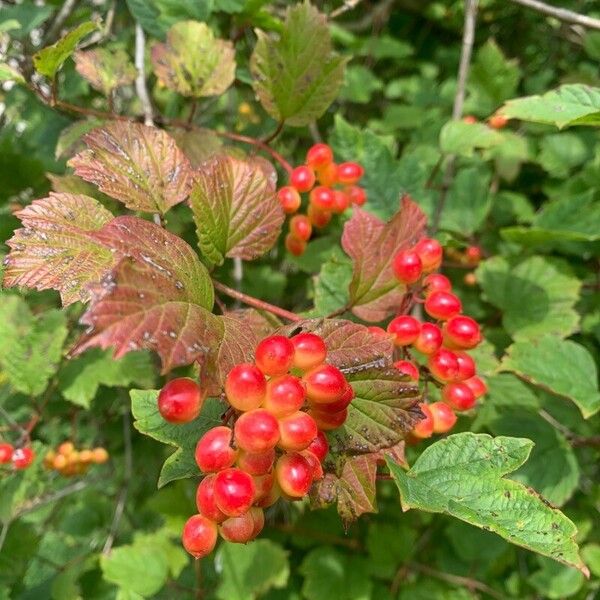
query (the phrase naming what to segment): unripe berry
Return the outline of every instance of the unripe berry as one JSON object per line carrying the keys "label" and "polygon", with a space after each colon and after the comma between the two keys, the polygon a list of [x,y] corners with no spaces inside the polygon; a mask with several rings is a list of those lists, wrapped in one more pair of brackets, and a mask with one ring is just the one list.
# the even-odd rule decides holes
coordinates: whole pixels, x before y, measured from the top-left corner
{"label": "unripe berry", "polygon": [[307,192],[315,185],[315,174],[312,168],[305,165],[295,167],[290,176],[290,185],[295,188],[299,192]]}
{"label": "unripe berry", "polygon": [[430,238],[422,238],[416,245],[414,249],[421,260],[423,272],[428,273],[437,269],[441,265],[443,256],[443,250],[441,245],[437,240]]}
{"label": "unripe berry", "polygon": [[324,211],[311,204],[308,208],[307,215],[311,222],[313,226],[319,229],[323,228],[328,225],[331,220],[332,216],[331,212]]}
{"label": "unripe berry", "polygon": [[335,402],[341,398],[346,390],[346,380],[342,372],[337,368],[332,365],[325,364],[316,367],[304,375],[303,380],[306,387],[306,393],[309,401],[319,404],[326,404]]}
{"label": "unripe berry", "polygon": [[500,129],[505,127],[508,122],[508,118],[504,115],[500,114],[493,114],[488,120],[488,124],[491,128],[496,129]]}
{"label": "unripe berry", "polygon": [[221,537],[227,541],[237,543],[246,543],[253,539],[254,523],[254,519],[249,510],[248,512],[236,517],[230,517],[221,524],[219,531]]}
{"label": "unripe berry", "polygon": [[421,439],[427,438],[431,437],[433,430],[433,416],[428,404],[424,403],[420,403],[419,406],[424,415],[423,419],[417,423],[411,432],[412,436]]}
{"label": "unripe berry", "polygon": [[9,443],[0,443],[0,464],[5,464],[11,462],[13,453],[15,448]]}
{"label": "unripe berry", "polygon": [[186,423],[191,421],[197,417],[201,410],[204,399],[204,395],[196,382],[189,378],[177,378],[166,383],[159,393],[158,398],[158,408],[161,415],[165,420],[171,423]]}
{"label": "unripe berry", "polygon": [[323,363],[327,355],[327,349],[325,343],[321,337],[313,333],[299,333],[291,338],[295,350],[293,366],[304,371],[308,370]]}
{"label": "unripe berry", "polygon": [[441,274],[437,273],[432,273],[423,278],[424,293],[426,297],[437,291],[451,292],[452,287],[450,280],[445,276]]}
{"label": "unripe berry", "polygon": [[462,315],[451,317],[444,325],[443,330],[444,343],[449,347],[453,348],[468,349],[473,348],[479,344],[481,340],[481,333],[478,323],[472,318]]}
{"label": "unripe berry", "polygon": [[423,354],[430,355],[437,351],[442,346],[443,338],[442,331],[436,324],[426,322],[421,325],[421,330],[418,337],[413,343],[414,348]]}
{"label": "unripe berry", "polygon": [[292,365],[294,358],[294,347],[292,342],[286,337],[279,335],[274,335],[266,338],[261,341],[256,348],[255,357],[256,366],[266,375],[273,376],[286,374]]}
{"label": "unripe berry", "polygon": [[471,115],[467,115],[463,117],[462,121],[468,124],[472,124],[477,123],[477,119],[475,116]]}
{"label": "unripe berry", "polygon": [[417,366],[413,363],[409,361],[405,360],[400,360],[393,363],[394,367],[399,370],[401,374],[408,376],[409,380],[418,381],[419,379],[419,371]]}
{"label": "unripe berry", "polygon": [[12,464],[15,469],[24,469],[30,466],[35,458],[35,454],[33,450],[29,447],[22,447],[14,450],[12,456]]}
{"label": "unripe berry", "polygon": [[483,380],[477,376],[474,376],[462,382],[469,387],[472,391],[476,399],[479,398],[487,393],[487,386]]}
{"label": "unripe berry", "polygon": [[334,402],[325,404],[319,404],[314,406],[314,408],[327,413],[337,413],[347,408],[351,403],[355,396],[354,390],[350,384],[346,382],[346,388],[340,399]]}
{"label": "unripe berry", "polygon": [[418,254],[413,250],[404,250],[397,253],[394,258],[392,264],[392,269],[395,276],[399,281],[405,284],[411,284],[416,282],[421,277],[423,269],[421,260]]}
{"label": "unripe berry", "polygon": [[457,296],[448,292],[439,291],[431,294],[426,298],[424,305],[425,311],[433,318],[441,320],[446,320],[458,314],[462,309],[462,304]]}
{"label": "unripe berry", "polygon": [[316,437],[318,432],[317,425],[313,418],[305,412],[298,411],[292,415],[283,418],[279,420],[279,427],[280,439],[277,445],[282,449],[288,451],[300,451],[306,449]]}
{"label": "unripe berry", "polygon": [[306,163],[315,169],[319,169],[329,164],[333,161],[333,151],[329,145],[322,143],[317,143],[308,150],[306,157]]}
{"label": "unripe berry", "polygon": [[68,455],[72,452],[73,452],[75,448],[73,443],[70,441],[66,441],[64,442],[63,442],[57,447],[57,451],[59,454]]}
{"label": "unripe berry", "polygon": [[395,345],[400,347],[412,344],[417,338],[421,330],[421,323],[415,318],[409,315],[400,315],[392,320],[387,327],[387,332],[393,336]]}
{"label": "unripe berry", "polygon": [[277,462],[275,470],[277,482],[283,493],[292,498],[301,498],[307,494],[312,484],[312,469],[307,459],[298,453],[287,453],[280,457]]}
{"label": "unripe berry", "polygon": [[305,252],[307,243],[293,235],[292,233],[287,233],[285,240],[285,246],[288,252],[294,256],[301,256]]}
{"label": "unripe berry", "polygon": [[345,191],[349,198],[351,204],[358,206],[364,205],[367,199],[367,195],[365,189],[359,186],[350,186],[345,189]]}
{"label": "unripe berry", "polygon": [[254,501],[256,490],[252,476],[237,468],[229,468],[217,473],[214,482],[214,496],[217,507],[224,513],[229,516],[239,516],[248,511]]}
{"label": "unripe berry", "polygon": [[454,412],[450,406],[443,402],[436,402],[429,405],[433,421],[433,433],[445,433],[451,429],[455,425],[457,418]]}
{"label": "unripe berry", "polygon": [[449,382],[455,380],[459,371],[459,366],[457,358],[453,351],[443,348],[441,348],[429,357],[427,365],[434,378],[442,382]]}
{"label": "unripe berry", "polygon": [[298,191],[293,186],[284,186],[278,190],[277,197],[281,206],[286,214],[294,214],[300,208],[301,202],[301,197]]}
{"label": "unripe berry", "polygon": [[306,215],[296,215],[290,219],[289,225],[290,233],[297,238],[303,241],[307,241],[310,239],[312,232],[312,225],[309,219]]}
{"label": "unripe berry", "polygon": [[216,504],[214,491],[215,475],[211,474],[203,478],[197,488],[196,497],[196,503],[199,513],[218,524],[228,518],[217,506]]}
{"label": "unripe berry", "polygon": [[320,410],[317,408],[312,408],[307,412],[315,421],[319,429],[323,431],[330,431],[341,427],[347,419],[348,414],[348,410],[347,408],[335,413],[324,410]]}
{"label": "unripe berry", "polygon": [[225,383],[225,392],[228,400],[231,405],[238,410],[245,411],[252,410],[259,407],[265,399],[267,387],[266,379],[264,375],[255,365],[248,363],[240,363],[232,368],[227,375]]}
{"label": "unripe berry", "polygon": [[278,421],[271,413],[264,409],[255,409],[255,410],[242,414],[235,423],[234,430],[235,441],[240,448],[250,453],[259,453],[264,452],[275,447],[279,440],[279,436]]}
{"label": "unripe berry", "polygon": [[476,369],[475,363],[472,357],[465,352],[457,351],[455,355],[457,359],[459,368],[455,381],[463,381],[472,377],[475,375]]}
{"label": "unripe berry", "polygon": [[357,183],[361,179],[364,174],[364,170],[362,166],[354,162],[345,162],[338,165],[337,172],[337,178],[340,183],[349,185]]}
{"label": "unripe berry", "polygon": [[275,461],[275,451],[273,448],[259,453],[250,453],[240,450],[236,463],[239,468],[251,475],[264,475],[270,471]]}
{"label": "unripe berry", "polygon": [[317,457],[311,452],[308,449],[301,452],[300,453],[308,462],[312,470],[312,477],[313,481],[321,480],[324,476],[324,471],[321,463]]}
{"label": "unripe berry", "polygon": [[333,191],[331,188],[324,186],[316,186],[310,193],[309,200],[312,205],[319,210],[324,211],[332,211],[335,206],[335,196]]}
{"label": "unripe berry", "polygon": [[337,165],[332,162],[327,165],[322,167],[317,170],[317,178],[320,184],[327,186],[332,186],[338,182],[337,177]]}
{"label": "unripe berry", "polygon": [[87,464],[93,462],[94,462],[94,458],[93,451],[88,449],[85,449],[80,451],[79,456],[80,462]]}
{"label": "unripe berry", "polygon": [[195,451],[195,459],[201,471],[205,473],[215,472],[229,467],[234,464],[237,452],[231,446],[233,432],[229,427],[223,426],[219,426],[211,429],[202,436],[197,443]]}
{"label": "unripe berry", "polygon": [[326,435],[320,430],[315,438],[308,447],[307,450],[314,454],[322,463],[327,454],[329,449],[329,446]]}
{"label": "unripe berry", "polygon": [[474,394],[470,387],[463,382],[459,382],[446,384],[442,390],[442,397],[444,401],[456,410],[461,411],[470,409],[475,405],[476,399]]}
{"label": "unripe berry", "polygon": [[59,454],[54,457],[54,458],[52,462],[52,466],[54,469],[59,471],[63,469],[67,466],[67,457],[63,454]]}
{"label": "unripe berry", "polygon": [[333,190],[334,197],[334,201],[333,206],[331,210],[336,214],[341,214],[349,207],[351,202],[350,197],[348,193],[338,190]]}
{"label": "unripe berry", "polygon": [[464,275],[463,280],[464,284],[470,287],[477,285],[477,278],[474,272],[469,272]]}
{"label": "unripe berry", "polygon": [[96,464],[102,464],[108,461],[109,455],[106,449],[101,447],[92,449],[92,461]]}
{"label": "unripe berry", "polygon": [[[283,417],[294,413],[300,409],[304,403],[306,393],[304,387],[299,378],[291,375],[283,375],[271,379],[267,385],[267,392],[263,407],[277,418]],[[296,358],[299,353],[296,351]]]}
{"label": "unripe berry", "polygon": [[217,526],[215,522],[202,515],[198,514],[189,518],[184,527],[182,535],[182,543],[187,552],[197,559],[202,558],[211,553],[215,546],[217,541]]}

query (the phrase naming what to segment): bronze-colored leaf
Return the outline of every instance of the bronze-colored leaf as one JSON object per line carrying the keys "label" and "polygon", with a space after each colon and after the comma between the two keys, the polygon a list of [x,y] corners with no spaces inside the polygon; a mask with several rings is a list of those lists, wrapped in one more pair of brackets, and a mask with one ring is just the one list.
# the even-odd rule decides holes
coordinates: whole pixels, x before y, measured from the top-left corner
{"label": "bronze-colored leaf", "polygon": [[125,51],[121,49],[96,48],[92,50],[79,51],[74,54],[75,67],[78,73],[88,81],[92,87],[108,96],[117,88],[134,82],[136,75],[136,70]]}

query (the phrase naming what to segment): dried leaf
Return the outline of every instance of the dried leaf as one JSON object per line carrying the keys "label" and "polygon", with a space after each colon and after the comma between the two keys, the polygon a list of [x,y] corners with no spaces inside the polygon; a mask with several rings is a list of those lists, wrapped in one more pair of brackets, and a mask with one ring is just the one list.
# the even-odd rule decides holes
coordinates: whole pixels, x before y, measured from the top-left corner
{"label": "dried leaf", "polygon": [[136,70],[125,51],[121,49],[112,50],[105,48],[98,48],[92,50],[76,52],[74,56],[75,66],[78,73],[83,77],[97,90],[108,96],[117,88],[134,82],[136,75]]}

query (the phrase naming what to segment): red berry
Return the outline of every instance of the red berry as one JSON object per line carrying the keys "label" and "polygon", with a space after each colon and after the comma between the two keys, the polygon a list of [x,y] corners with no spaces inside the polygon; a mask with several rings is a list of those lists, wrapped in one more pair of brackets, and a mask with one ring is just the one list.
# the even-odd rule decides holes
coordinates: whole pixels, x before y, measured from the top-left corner
{"label": "red berry", "polygon": [[186,423],[191,421],[197,417],[201,410],[204,399],[204,395],[196,382],[189,378],[178,378],[168,382],[160,391],[158,397],[158,408],[161,415],[166,421],[173,423]]}
{"label": "red berry", "polygon": [[317,170],[317,178],[320,184],[327,186],[332,186],[338,182],[337,177],[337,165],[332,162],[322,167]]}
{"label": "red berry", "polygon": [[368,331],[372,334],[378,337],[384,338],[389,336],[390,335],[386,330],[381,327],[377,326],[367,326]]}
{"label": "red berry", "polygon": [[422,263],[418,254],[412,250],[405,250],[397,253],[392,262],[392,269],[396,278],[401,282],[407,284],[411,284],[415,282],[421,277],[422,271]]}
{"label": "red berry", "polygon": [[354,162],[345,162],[338,165],[337,172],[337,178],[340,183],[349,185],[354,184],[360,180],[364,174],[364,170],[362,166]]}
{"label": "red berry", "polygon": [[301,452],[300,453],[308,462],[312,470],[312,477],[313,481],[318,481],[324,477],[324,473],[322,465],[319,459],[311,452],[308,449]]}
{"label": "red berry", "polygon": [[424,322],[421,327],[421,331],[418,337],[413,343],[414,348],[420,352],[427,355],[431,354],[438,350],[442,345],[443,340],[442,331],[438,326],[432,323]]}
{"label": "red berry", "polygon": [[447,383],[442,390],[442,399],[453,408],[460,411],[470,409],[475,405],[476,399],[473,392],[469,386],[462,382],[455,383]]}
{"label": "red berry", "polygon": [[293,186],[284,186],[278,190],[277,197],[281,206],[286,214],[292,214],[297,212],[301,204],[301,197],[298,191]]}
{"label": "red berry", "polygon": [[444,348],[441,348],[430,356],[427,365],[433,377],[442,382],[448,382],[452,381],[457,377],[459,370],[459,366],[457,358],[454,352]]}
{"label": "red berry", "polygon": [[322,338],[314,333],[299,333],[291,338],[295,351],[293,366],[304,371],[308,370],[323,363],[327,355],[327,348]]}
{"label": "red berry", "polygon": [[298,451],[306,449],[316,437],[318,432],[317,426],[313,418],[305,412],[299,411],[291,415],[283,418],[279,420],[279,427],[280,439],[278,445],[281,449],[288,451]]}
{"label": "red berry", "polygon": [[459,368],[455,381],[463,381],[472,377],[475,375],[476,369],[475,363],[472,357],[465,352],[457,351],[455,355],[457,359]]}
{"label": "red berry", "polygon": [[461,315],[450,318],[444,325],[443,330],[444,341],[447,346],[453,348],[468,349],[473,348],[479,344],[481,340],[481,332],[478,324],[473,318]]}
{"label": "red berry", "polygon": [[311,452],[322,462],[327,454],[329,449],[327,438],[323,432],[319,431],[315,439],[311,443],[308,447],[307,450]]}
{"label": "red berry", "polygon": [[350,203],[355,205],[360,206],[364,205],[367,199],[367,195],[365,189],[359,186],[348,186],[345,190],[350,200]]}
{"label": "red berry", "polygon": [[288,372],[293,363],[294,357],[294,347],[292,342],[286,337],[279,335],[273,335],[264,339],[258,344],[255,354],[255,361],[258,368],[267,375],[271,376],[282,375]]}
{"label": "red berry", "polygon": [[443,250],[441,245],[437,240],[430,238],[422,238],[416,245],[414,249],[421,259],[423,272],[428,273],[435,270],[441,265],[443,254]]}
{"label": "red berry", "polygon": [[230,517],[222,523],[219,529],[221,537],[227,541],[237,543],[246,543],[253,539],[254,523],[254,519],[249,510],[248,512],[236,517]]}
{"label": "red berry", "polygon": [[443,402],[436,402],[429,405],[433,421],[433,433],[445,433],[453,427],[457,420],[455,413],[449,405]]}
{"label": "red berry", "polygon": [[326,404],[335,402],[341,398],[346,390],[346,380],[342,372],[337,368],[332,365],[325,364],[316,367],[304,375],[303,382],[305,383],[307,396],[310,401],[319,404]]}
{"label": "red berry", "polygon": [[425,311],[433,318],[441,320],[446,320],[458,314],[462,309],[462,304],[457,296],[449,292],[437,291],[439,292],[434,292],[427,297],[424,304]]}
{"label": "red berry", "polygon": [[424,415],[424,418],[416,424],[411,433],[415,437],[420,439],[432,437],[433,429],[433,418],[432,413],[428,405],[424,403],[420,403],[419,407]]}
{"label": "red berry", "polygon": [[279,432],[277,419],[271,413],[264,409],[256,409],[241,415],[235,424],[234,429],[235,441],[240,448],[250,453],[261,453],[275,447],[279,440]]}
{"label": "red berry", "polygon": [[419,380],[419,371],[417,366],[413,363],[409,361],[405,360],[399,360],[394,363],[394,367],[400,371],[404,375],[408,376],[410,380],[417,381]]}
{"label": "red berry", "polygon": [[468,124],[472,124],[477,123],[477,119],[475,116],[471,115],[467,115],[463,117],[462,121]]}
{"label": "red berry", "polygon": [[481,260],[482,256],[482,252],[480,247],[472,245],[473,246],[468,246],[465,250],[465,256],[470,263],[477,263]]}
{"label": "red berry", "polygon": [[479,398],[487,393],[487,386],[483,380],[477,376],[474,376],[462,382],[466,385],[471,389],[476,399]]}
{"label": "red berry", "polygon": [[311,467],[307,459],[298,453],[287,453],[279,458],[276,465],[275,471],[278,484],[284,494],[293,498],[300,498],[306,495],[310,489],[313,480]]}
{"label": "red berry", "polygon": [[[292,414],[299,410],[304,403],[306,392],[299,378],[291,375],[284,375],[279,377],[273,378],[267,383],[267,394],[263,407],[276,417],[278,418]],[[299,353],[296,350],[296,358]]]}
{"label": "red berry", "polygon": [[215,474],[205,476],[198,486],[196,494],[196,503],[198,511],[207,518],[218,523],[224,521],[228,517],[216,506],[214,491]]}
{"label": "red berry", "polygon": [[267,382],[264,375],[255,365],[248,363],[240,363],[231,369],[226,378],[225,385],[225,390],[229,403],[238,410],[245,411],[252,410],[259,407],[265,399],[267,387]]}
{"label": "red berry", "polygon": [[35,454],[33,450],[29,447],[24,447],[13,450],[12,458],[12,464],[15,469],[24,469],[30,466],[35,458]]}
{"label": "red berry", "polygon": [[349,207],[351,202],[350,197],[346,192],[338,190],[334,190],[334,201],[333,205],[332,212],[339,214],[343,213]]}
{"label": "red berry", "polygon": [[326,211],[332,211],[335,206],[335,196],[333,191],[331,188],[324,186],[317,186],[310,192],[309,199],[310,203],[319,210]]}
{"label": "red berry", "polygon": [[400,315],[392,320],[387,327],[387,332],[394,337],[394,344],[397,346],[406,346],[412,344],[417,338],[421,330],[421,323],[415,318],[409,315]]}
{"label": "red berry", "polygon": [[347,408],[337,412],[330,412],[326,410],[321,410],[317,408],[311,408],[308,413],[315,421],[319,429],[323,431],[330,431],[341,427],[347,419],[348,414],[348,410]]}
{"label": "red berry", "polygon": [[306,242],[299,239],[291,233],[287,233],[285,240],[285,246],[288,252],[294,256],[301,256],[305,252],[306,248]]}
{"label": "red berry", "polygon": [[445,276],[441,274],[437,273],[431,273],[424,278],[423,283],[425,296],[428,296],[432,293],[438,291],[450,292],[452,288],[450,280]]}
{"label": "red berry", "polygon": [[251,475],[264,475],[270,471],[275,461],[275,451],[273,448],[259,453],[250,453],[240,450],[236,465],[241,469]]}
{"label": "red berry", "polygon": [[264,511],[259,507],[252,507],[249,511],[249,513],[252,517],[254,522],[254,526],[252,534],[252,539],[257,537],[264,527],[265,520],[264,515]]}
{"label": "red berry", "polygon": [[315,174],[312,168],[305,165],[295,167],[290,176],[290,185],[294,187],[299,192],[307,192],[315,185]]}
{"label": "red berry", "polygon": [[491,128],[496,129],[500,129],[506,126],[508,122],[508,118],[504,115],[500,114],[493,114],[488,120],[488,124]]}
{"label": "red berry", "polygon": [[312,232],[312,225],[309,219],[306,215],[296,215],[290,219],[289,225],[290,233],[297,238],[303,241],[307,241],[310,239]]}
{"label": "red berry", "polygon": [[217,541],[217,526],[215,522],[202,515],[198,514],[189,518],[184,527],[182,535],[182,540],[184,548],[196,559],[202,558],[211,553],[215,546]]}
{"label": "red berry", "polygon": [[5,464],[11,462],[14,449],[12,445],[8,443],[0,443],[0,464]]}
{"label": "red berry", "polygon": [[321,210],[313,204],[308,206],[307,214],[313,226],[319,229],[324,228],[331,220],[332,216],[331,212]]}
{"label": "red berry", "polygon": [[273,472],[271,472],[260,475],[253,476],[254,486],[255,484],[255,503],[266,496],[271,492],[274,485],[275,478]]}
{"label": "red berry", "polygon": [[308,150],[306,157],[306,163],[313,168],[318,169],[328,165],[333,161],[333,151],[329,145],[322,143],[317,143]]}
{"label": "red berry", "polygon": [[334,402],[325,404],[320,404],[314,407],[320,411],[331,413],[337,413],[347,408],[351,403],[355,396],[354,391],[352,387],[349,383],[346,383],[346,387],[344,392],[340,399]]}
{"label": "red berry", "polygon": [[258,491],[259,488],[262,492],[256,496],[255,505],[259,507],[266,508],[272,506],[281,497],[281,491],[275,480],[273,473],[260,477],[255,477],[255,482],[260,479],[264,480],[265,484],[256,483]]}
{"label": "red berry", "polygon": [[201,437],[197,443],[195,451],[195,459],[201,471],[205,473],[215,472],[230,467],[235,461],[237,453],[231,446],[232,435],[232,431],[229,427],[223,426],[217,426],[208,431]]}
{"label": "red berry", "polygon": [[229,516],[238,516],[246,512],[251,506],[254,500],[256,489],[252,476],[238,468],[228,468],[216,474],[214,484],[214,496],[217,507],[224,513]]}

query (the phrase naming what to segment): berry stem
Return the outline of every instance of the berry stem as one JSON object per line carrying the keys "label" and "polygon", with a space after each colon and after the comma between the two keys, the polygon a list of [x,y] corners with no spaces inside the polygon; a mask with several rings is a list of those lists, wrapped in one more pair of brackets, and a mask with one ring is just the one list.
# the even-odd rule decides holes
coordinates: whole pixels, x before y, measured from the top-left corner
{"label": "berry stem", "polygon": [[283,120],[278,123],[278,124],[274,132],[262,139],[261,142],[267,145],[271,142],[279,135],[282,130],[284,126],[284,122]]}
{"label": "berry stem", "polygon": [[291,312],[261,300],[253,297],[229,287],[213,279],[213,284],[215,289],[230,297],[240,301],[245,304],[252,307],[269,312],[284,319],[294,322],[300,321],[301,317]]}

